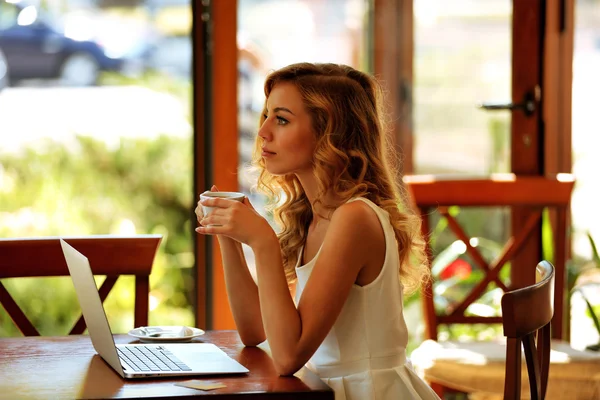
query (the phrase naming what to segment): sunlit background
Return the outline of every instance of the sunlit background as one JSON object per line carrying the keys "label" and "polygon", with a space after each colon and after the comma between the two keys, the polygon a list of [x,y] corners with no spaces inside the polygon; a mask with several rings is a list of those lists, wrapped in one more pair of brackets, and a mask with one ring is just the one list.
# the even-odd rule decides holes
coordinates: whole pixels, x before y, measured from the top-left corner
{"label": "sunlit background", "polygon": [[[190,215],[192,193],[191,12],[189,0],[0,0],[0,237],[60,235],[159,233],[164,235],[151,275],[150,324],[193,324],[194,259]],[[414,56],[414,164],[416,173],[486,174],[510,171],[510,114],[486,113],[476,108],[479,102],[510,100],[512,2],[508,0],[414,0],[415,51]],[[264,98],[262,84],[269,71],[294,62],[305,61],[345,63],[366,71],[369,67],[372,0],[238,0],[238,62],[240,188],[249,194],[254,178],[245,172]],[[594,155],[600,144],[594,119],[600,85],[600,1],[577,0],[573,92],[573,168],[578,180],[573,199],[574,263],[589,260],[591,252],[585,232],[600,240],[600,214],[592,202],[599,196],[594,172],[600,170],[600,158]],[[79,314],[71,281],[59,278],[13,280],[4,283],[43,335],[66,334]],[[487,214],[474,209],[459,216],[482,234],[476,245],[493,255],[510,230],[506,209]],[[133,281],[121,278],[105,303],[113,332],[126,332],[133,327]],[[473,272],[471,266],[462,256],[464,248],[440,226],[436,243],[436,254],[455,255],[438,268],[447,275]],[[599,340],[581,303],[573,302],[573,323],[586,329],[572,329],[572,339],[579,347]],[[410,298],[406,310],[412,343],[422,341],[423,317],[417,298]],[[500,292],[492,291],[470,311],[483,315],[498,313]],[[446,332],[441,336],[486,338],[499,334],[497,328],[483,327]],[[0,308],[0,336],[19,335],[6,313]],[[262,198],[251,193],[251,199],[260,206]],[[600,305],[598,290],[593,301]]]}

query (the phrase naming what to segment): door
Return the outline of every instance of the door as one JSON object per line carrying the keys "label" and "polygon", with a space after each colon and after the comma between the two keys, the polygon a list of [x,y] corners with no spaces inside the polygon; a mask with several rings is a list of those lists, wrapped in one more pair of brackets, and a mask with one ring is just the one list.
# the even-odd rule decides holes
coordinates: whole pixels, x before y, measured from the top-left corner
{"label": "door", "polygon": [[[474,175],[486,175],[509,172],[521,176],[569,172],[568,166],[564,165],[558,170],[552,167],[558,157],[556,145],[563,135],[570,135],[570,129],[558,132],[556,113],[549,112],[550,108],[562,113],[557,100],[567,78],[561,74],[554,59],[561,39],[563,48],[570,35],[566,17],[572,3],[567,1],[539,0],[515,1],[505,0],[444,2],[440,1],[414,0],[411,4],[414,10],[414,41],[412,86],[407,99],[412,109],[412,130],[402,133],[412,138],[412,172],[419,174],[450,174],[468,179]],[[523,229],[528,209],[503,208],[493,213],[476,210],[460,210],[461,215],[474,232],[501,244]],[[521,287],[535,280],[535,266],[543,256],[541,227],[540,223],[513,261],[509,279],[510,287]],[[437,254],[449,246],[456,237],[440,235],[436,238]],[[570,58],[571,54],[562,52],[560,56]],[[557,287],[563,281],[558,276]]]}

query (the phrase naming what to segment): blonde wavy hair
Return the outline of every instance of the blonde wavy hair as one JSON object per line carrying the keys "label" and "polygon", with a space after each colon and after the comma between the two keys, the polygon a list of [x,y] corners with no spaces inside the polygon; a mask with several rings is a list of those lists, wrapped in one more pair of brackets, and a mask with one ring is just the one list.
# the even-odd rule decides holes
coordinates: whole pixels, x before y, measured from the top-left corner
{"label": "blonde wavy hair", "polygon": [[[290,65],[271,73],[265,81],[264,90],[267,100],[273,88],[279,83],[286,82],[294,84],[301,94],[304,105],[311,118],[313,130],[316,135],[316,146],[313,163],[319,189],[316,202],[320,203],[328,190],[334,190],[340,202],[330,206],[331,211],[352,198],[365,197],[388,212],[397,240],[400,259],[400,277],[407,291],[417,290],[429,275],[425,250],[425,243],[421,234],[421,220],[408,205],[407,197],[387,133],[381,86],[373,77],[346,65],[301,63]],[[297,177],[293,174],[278,176],[269,173],[261,156],[262,139],[257,137],[253,159],[253,166],[258,169],[257,190],[267,195],[270,199],[269,208],[282,229],[279,236],[285,272],[289,283],[296,279],[295,268],[313,216],[313,209]],[[265,119],[264,114],[259,121],[261,127]]]}

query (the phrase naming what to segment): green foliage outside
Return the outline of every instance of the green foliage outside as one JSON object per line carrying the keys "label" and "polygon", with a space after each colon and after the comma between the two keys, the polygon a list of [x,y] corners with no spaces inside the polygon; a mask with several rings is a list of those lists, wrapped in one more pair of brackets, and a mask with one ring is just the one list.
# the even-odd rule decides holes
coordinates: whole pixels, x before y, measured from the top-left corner
{"label": "green foliage outside", "polygon": [[[136,234],[162,234],[163,238],[156,255],[150,280],[150,302],[149,325],[194,325],[194,258],[192,238],[193,208],[192,172],[193,160],[192,140],[188,137],[174,137],[167,132],[155,138],[121,138],[117,145],[108,145],[103,141],[92,138],[81,132],[70,141],[62,142],[47,139],[17,153],[0,153],[0,237],[64,236],[131,233],[133,228]],[[42,335],[63,335],[68,333],[81,313],[71,280],[66,278],[35,278],[3,280],[3,284]],[[157,72],[149,71],[139,77],[133,78],[107,72],[101,76],[101,84],[114,86],[133,85],[172,95],[183,105],[187,118],[191,121],[191,87],[188,81],[177,80]],[[134,278],[124,276],[119,278],[104,304],[113,332],[120,333],[133,329]],[[4,309],[0,306],[0,336],[21,335]],[[98,286],[105,277],[97,277]]]}
{"label": "green foliage outside", "polygon": [[[15,154],[0,154],[0,237],[63,236],[120,233],[122,226],[135,226],[135,233],[157,233],[165,235],[156,256],[150,282],[151,287],[150,324],[193,324],[192,297],[194,288],[193,269],[194,259],[191,236],[192,182],[192,158],[191,141],[186,138],[175,138],[164,135],[154,139],[121,139],[118,148],[108,148],[103,142],[79,135],[73,142],[64,144],[49,140]],[[42,335],[64,335],[70,330],[80,312],[70,278],[28,278],[3,280],[6,287]],[[133,327],[134,277],[120,277],[105,303],[108,317],[114,332],[126,332]],[[0,308],[0,336],[20,335],[4,310]]]}
{"label": "green foliage outside", "polygon": [[[481,270],[469,254],[464,252],[465,248],[449,228],[447,220],[435,212],[429,217],[433,227],[430,243],[434,257],[432,261],[432,273],[434,281],[434,302],[437,313],[442,315],[456,307],[485,276],[485,271]],[[463,228],[471,243],[488,263],[497,258],[508,235],[510,215],[507,208],[488,209],[475,207],[465,208],[454,206],[449,211]],[[447,326],[443,325],[439,327],[439,338],[446,340],[489,340],[502,336],[502,327],[498,324],[453,324]],[[491,283],[480,299],[466,309],[466,315],[493,316],[500,316],[500,299],[503,291]],[[462,260],[472,267],[467,276],[456,275],[442,278],[443,270],[457,260]],[[498,276],[505,284],[509,284],[510,263],[506,263]]]}
{"label": "green foliage outside", "polygon": [[[434,221],[431,240],[433,255],[432,266],[434,301],[436,311],[440,316],[457,306],[470,292],[474,286],[484,278],[485,274],[465,251],[465,246],[456,245],[461,243],[450,230],[446,219],[434,214],[430,218]],[[509,227],[509,209],[488,210],[477,208],[462,208],[454,206],[450,210],[450,214],[457,219],[476,248],[488,263],[497,258],[501,252]],[[591,260],[575,257],[567,262],[567,304],[565,308],[570,309],[570,296],[577,291],[587,305],[586,316],[592,320],[594,328],[600,333],[600,305],[593,305],[585,295],[585,290],[593,290],[597,285],[597,279],[582,280],[583,275],[592,273],[600,267],[600,257],[595,243],[589,233],[587,234],[592,250]],[[502,328],[500,324],[454,324],[439,327],[440,339],[461,340],[489,340],[502,336]],[[500,300],[503,292],[491,283],[474,307],[468,306],[465,315],[492,316],[501,316]],[[542,239],[543,259],[554,263],[554,242],[549,213],[545,209],[542,219]],[[473,268],[466,276],[453,276],[444,278],[440,276],[442,271],[457,260],[463,260]],[[510,286],[510,263],[506,263],[501,269],[499,277],[506,285]],[[587,347],[598,352],[600,344],[596,344]],[[484,237],[474,236],[477,232]]]}

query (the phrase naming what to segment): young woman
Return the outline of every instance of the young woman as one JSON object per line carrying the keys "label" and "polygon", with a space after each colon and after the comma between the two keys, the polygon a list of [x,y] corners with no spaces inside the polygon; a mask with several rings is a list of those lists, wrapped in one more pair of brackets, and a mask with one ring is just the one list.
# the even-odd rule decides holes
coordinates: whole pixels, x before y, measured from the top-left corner
{"label": "young woman", "polygon": [[[412,370],[406,360],[407,330],[403,315],[403,290],[417,290],[426,274],[423,239],[420,235],[420,219],[411,212],[401,191],[401,179],[394,171],[388,151],[380,86],[368,75],[344,65],[300,63],[288,66],[269,75],[265,83],[266,102],[258,134],[254,161],[260,172],[258,188],[270,196],[281,231],[276,233],[265,219],[255,211],[246,198],[243,203],[220,198],[203,200],[196,210],[200,226],[195,230],[202,234],[217,235],[220,244],[229,301],[241,339],[248,346],[258,345],[267,338],[276,368],[281,375],[290,375],[306,365],[334,389],[337,399],[438,399],[434,392]],[[257,282],[253,280],[246,264],[240,242],[249,245],[255,254]],[[202,216],[201,205],[218,207],[207,216]],[[295,300],[291,295],[288,284],[295,284]]]}

